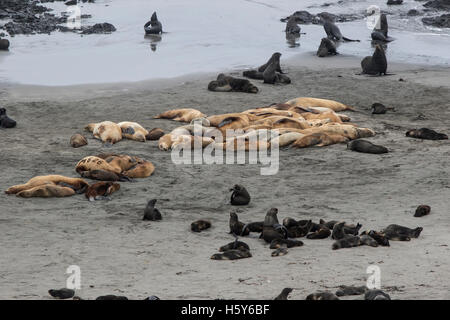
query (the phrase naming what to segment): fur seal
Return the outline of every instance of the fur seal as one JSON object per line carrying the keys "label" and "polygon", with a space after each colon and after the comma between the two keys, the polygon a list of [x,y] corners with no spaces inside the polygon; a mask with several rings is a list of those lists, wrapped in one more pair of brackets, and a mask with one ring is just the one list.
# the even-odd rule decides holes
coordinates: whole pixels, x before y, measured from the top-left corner
{"label": "fur seal", "polygon": [[281,73],[278,73],[277,70],[279,67],[279,62],[274,61],[268,65],[263,72],[263,82],[269,84],[281,83],[282,84],[289,84],[291,83],[291,79],[285,75]]}
{"label": "fur seal", "polygon": [[234,260],[253,257],[252,256],[249,250],[229,250],[222,253],[215,254],[211,256],[211,259],[216,260]]}
{"label": "fur seal", "polygon": [[160,212],[156,207],[155,209],[155,205],[157,201],[156,199],[153,199],[149,201],[144,211],[144,215],[143,220],[152,220],[150,221],[161,220],[162,218],[162,216]]}
{"label": "fur seal", "polygon": [[231,200],[230,199],[231,205],[248,205],[251,199],[249,194],[245,187],[237,184],[232,188],[229,190],[232,191]]}
{"label": "fur seal", "polygon": [[360,238],[357,236],[349,235],[345,235],[345,237],[338,240],[333,243],[332,248],[334,250],[340,249],[343,248],[348,248],[355,247],[360,245]]}
{"label": "fur seal", "polygon": [[414,217],[421,217],[430,214],[431,208],[430,206],[426,205],[421,205],[419,206],[418,206],[415,212]]}
{"label": "fur seal", "polygon": [[420,129],[413,129],[409,130],[406,132],[406,136],[409,137],[428,140],[447,140],[448,136],[445,134],[436,132],[436,131],[426,128],[422,128]]}
{"label": "fur seal", "polygon": [[387,3],[387,5],[401,5],[403,2],[403,0],[388,0]]}
{"label": "fur seal", "polygon": [[287,231],[287,236],[291,238],[295,238],[302,237],[306,236],[310,231],[312,227],[313,224],[311,220],[308,220],[307,222],[303,224],[297,223],[298,224],[290,227],[286,227]]}
{"label": "fur seal", "polygon": [[160,138],[165,134],[163,130],[159,128],[155,128],[150,130],[146,137],[146,140],[151,141],[159,140],[159,138]]}
{"label": "fur seal", "polygon": [[336,45],[333,41],[328,38],[322,38],[322,39],[317,52],[316,55],[319,57],[324,57],[332,55],[337,55],[338,53],[336,49]]}
{"label": "fur seal", "polygon": [[301,29],[298,25],[298,21],[296,16],[292,15],[293,16],[290,16],[286,24],[285,32],[291,34],[300,34],[301,30]]}
{"label": "fur seal", "polygon": [[288,249],[285,247],[280,247],[278,248],[271,253],[272,258],[273,257],[278,256],[282,256],[287,254],[288,253]]}
{"label": "fur seal", "polygon": [[339,298],[334,294],[330,292],[318,292],[311,294],[306,297],[306,300],[339,300]]}
{"label": "fur seal", "polygon": [[360,238],[360,245],[365,245],[373,247],[378,247],[378,242],[374,239],[368,235],[361,235]]}
{"label": "fur seal", "polygon": [[414,229],[413,229],[395,224],[391,224],[382,231],[389,240],[405,241],[409,241],[411,237],[412,238],[418,238],[423,229],[422,227],[418,227]]}
{"label": "fur seal", "polygon": [[294,247],[298,247],[303,246],[304,243],[302,241],[287,239],[275,239],[271,241],[269,249],[277,249],[283,247],[291,248]]}
{"label": "fur seal", "polygon": [[386,56],[384,50],[381,45],[377,44],[375,47],[375,51],[373,55],[365,57],[361,62],[362,74],[375,75],[386,75],[387,69],[387,61]]}
{"label": "fur seal", "polygon": [[31,179],[25,184],[13,186],[9,188],[4,192],[7,194],[15,194],[22,197],[58,197],[74,195],[76,193],[84,193],[89,185],[88,183],[81,179],[75,178],[71,178],[59,175],[50,175],[46,176],[37,176]]}
{"label": "fur seal", "polygon": [[116,123],[109,121],[104,121],[99,123],[91,123],[87,125],[85,129],[93,133],[94,138],[101,140],[105,145],[111,145],[116,143],[122,140],[122,131],[120,127]]}
{"label": "fur seal", "polygon": [[271,243],[275,239],[287,239],[287,233],[284,226],[280,225],[277,217],[278,209],[272,207],[267,213],[265,217],[262,234],[262,238],[268,243]]}
{"label": "fur seal", "polygon": [[320,226],[319,230],[316,231],[307,235],[307,239],[323,239],[328,238],[331,234],[331,230],[325,226]]}
{"label": "fur seal", "polygon": [[100,296],[95,299],[97,300],[128,300],[128,298],[124,296],[108,295],[103,295],[105,296]]}
{"label": "fur seal", "polygon": [[9,50],[10,43],[8,39],[0,39],[0,50],[4,50],[5,51]]}
{"label": "fur seal", "polygon": [[388,108],[382,104],[380,103],[375,103],[371,105],[372,114],[384,114],[386,113],[388,109],[394,109],[392,108]]}
{"label": "fur seal", "polygon": [[259,80],[263,80],[264,78],[263,76],[263,72],[260,72],[256,70],[245,70],[247,71],[243,71],[243,76],[252,79]]}
{"label": "fur seal", "polygon": [[259,67],[257,70],[259,72],[263,72],[265,71],[267,67],[273,63],[275,63],[275,71],[281,73],[283,73],[280,66],[280,61],[281,53],[277,52],[275,52],[267,62]]}
{"label": "fur seal", "polygon": [[84,171],[80,172],[81,177],[89,179],[97,180],[102,181],[119,181],[123,182],[127,181],[131,181],[132,180],[128,177],[122,174],[118,174],[111,171],[101,170],[91,170],[89,171]]}
{"label": "fur seal", "polygon": [[381,232],[379,232],[372,230],[369,231],[365,231],[361,233],[361,236],[367,235],[374,239],[378,244],[378,245],[385,246],[390,246],[389,239]]}
{"label": "fur seal", "polygon": [[236,78],[222,74],[218,74],[217,80],[211,81],[208,85],[208,90],[218,92],[239,92],[254,93],[258,93],[259,89],[251,83],[246,79],[242,79]]}
{"label": "fur seal", "polygon": [[332,239],[337,240],[343,239],[345,236],[344,228],[345,222],[340,222],[335,224],[334,225],[332,231]]}
{"label": "fur seal", "polygon": [[204,230],[209,229],[211,226],[211,222],[204,220],[198,220],[192,223],[191,224],[191,230],[194,232],[200,232]]}
{"label": "fur seal", "polygon": [[108,197],[114,192],[118,191],[120,188],[120,184],[113,182],[98,182],[88,187],[88,188],[85,195],[88,200],[91,201],[106,199],[110,199]]}
{"label": "fur seal", "polygon": [[250,232],[248,228],[246,228],[246,225],[238,220],[238,216],[235,212],[231,212],[230,215],[229,224],[230,230],[230,234],[233,234],[237,236],[245,236],[249,235]]}
{"label": "fur seal", "polygon": [[86,139],[83,135],[79,134],[74,134],[70,139],[70,145],[74,148],[78,148],[88,144],[88,143]]}
{"label": "fur seal", "polygon": [[63,289],[52,289],[48,290],[49,295],[55,298],[62,299],[69,299],[75,296],[75,291],[71,289],[65,288],[61,288]]}
{"label": "fur seal", "polygon": [[375,289],[373,290],[369,290],[365,293],[364,298],[366,300],[391,300],[390,296],[381,290]]}
{"label": "fur seal", "polygon": [[369,289],[365,286],[358,286],[360,287],[354,286],[348,286],[342,285],[336,292],[336,296],[340,297],[343,296],[347,296],[360,295],[365,294],[368,290]]}
{"label": "fur seal", "polygon": [[280,294],[276,297],[275,296],[274,300],[287,300],[289,295],[293,290],[292,288],[284,288]]}
{"label": "fur seal", "polygon": [[363,153],[378,154],[388,153],[389,152],[387,148],[383,146],[377,145],[374,144],[366,140],[360,139],[352,141],[349,141],[347,145],[347,149],[354,151]]}
{"label": "fur seal", "polygon": [[319,224],[324,226],[331,230],[333,229],[335,224],[339,222],[340,221],[332,220],[328,222],[327,222],[322,219],[320,219],[319,222]]}
{"label": "fur seal", "polygon": [[236,237],[236,240],[225,245],[219,248],[219,252],[225,252],[230,250],[234,250],[249,251],[250,249],[248,245],[244,242],[240,241],[238,241]]}
{"label": "fur seal", "polygon": [[150,21],[147,22],[144,26],[145,35],[146,34],[160,34],[163,32],[162,29],[162,25],[160,21],[158,21],[156,12],[153,12]]}
{"label": "fur seal", "polygon": [[207,116],[198,110],[190,108],[182,108],[184,109],[179,109],[171,110],[164,112],[158,115],[153,117],[155,119],[169,119],[174,121],[190,123],[193,119],[206,117]]}
{"label": "fur seal", "polygon": [[16,126],[16,121],[8,117],[6,113],[6,109],[4,108],[0,108],[0,127],[3,128],[12,128]]}
{"label": "fur seal", "polygon": [[325,16],[321,16],[321,19],[323,23],[323,26],[328,38],[335,41],[341,41],[356,42],[360,42],[360,40],[354,40],[347,38],[343,36],[340,30],[329,18]]}

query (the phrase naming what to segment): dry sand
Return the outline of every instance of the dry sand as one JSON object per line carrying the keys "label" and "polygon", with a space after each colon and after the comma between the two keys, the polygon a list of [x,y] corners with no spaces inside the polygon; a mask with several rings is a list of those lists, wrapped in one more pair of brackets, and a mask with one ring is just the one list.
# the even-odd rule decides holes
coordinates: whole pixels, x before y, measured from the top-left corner
{"label": "dry sand", "polygon": [[[0,234],[0,299],[47,299],[47,289],[65,287],[68,265],[80,265],[82,288],[76,294],[91,299],[102,294],[121,294],[138,300],[152,294],[164,299],[272,299],[285,287],[294,287],[291,299],[302,299],[316,290],[335,290],[340,285],[364,285],[367,277],[366,268],[373,263],[381,267],[381,286],[395,299],[450,299],[449,175],[450,141],[423,141],[404,137],[407,129],[427,127],[449,134],[450,112],[450,69],[391,64],[389,71],[397,75],[382,77],[357,76],[360,59],[343,56],[316,60],[310,53],[284,63],[294,84],[285,86],[259,85],[260,94],[214,93],[206,90],[207,83],[216,75],[197,75],[190,80],[176,79],[154,86],[155,82],[109,86],[86,86],[58,88],[3,86],[0,103],[19,124],[15,129],[1,130],[0,167],[2,174],[0,191],[37,175],[58,174],[77,177],[74,166],[83,157],[105,151],[112,151],[140,156],[152,161],[157,168],[153,176],[130,183],[121,183],[121,190],[113,195],[111,201],[88,202],[83,195],[60,199],[23,199],[0,193]],[[258,165],[173,165],[169,152],[159,151],[156,142],[141,143],[125,140],[107,149],[89,135],[89,145],[78,149],[69,147],[69,138],[91,121],[137,121],[146,127],[175,128],[178,123],[151,117],[170,108],[194,107],[208,114],[234,112],[284,101],[299,95],[334,99],[356,107],[357,112],[346,112],[356,124],[376,130],[377,134],[371,141],[386,146],[391,152],[384,155],[369,155],[348,151],[345,145],[280,151],[280,170],[276,176],[260,176]],[[363,229],[380,229],[392,223],[424,228],[420,237],[409,242],[391,242],[391,247],[361,247],[331,251],[332,240],[303,240],[304,247],[290,249],[286,256],[273,258],[267,245],[255,235],[244,239],[251,247],[253,258],[234,261],[216,261],[208,259],[219,247],[233,240],[228,228],[230,207],[228,189],[236,183],[246,186],[252,197],[251,205],[238,209],[241,221],[260,221],[271,206],[279,208],[279,218],[340,220],[363,223]],[[146,200],[156,198],[164,219],[158,223],[141,221]],[[199,234],[190,232],[190,222],[201,218],[212,220],[213,228]],[[368,109],[376,101],[395,108],[395,112],[373,116]],[[422,203],[432,206],[432,214],[422,218],[413,218],[414,209]]]}

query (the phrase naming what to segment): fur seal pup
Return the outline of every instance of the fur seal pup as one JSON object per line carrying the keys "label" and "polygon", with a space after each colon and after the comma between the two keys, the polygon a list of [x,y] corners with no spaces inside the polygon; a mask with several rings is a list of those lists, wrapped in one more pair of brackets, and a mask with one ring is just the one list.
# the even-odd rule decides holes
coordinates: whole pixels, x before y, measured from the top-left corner
{"label": "fur seal pup", "polygon": [[391,300],[390,296],[381,290],[375,289],[371,290],[369,290],[365,293],[364,298],[366,300]]}
{"label": "fur seal pup", "polygon": [[294,247],[298,247],[303,246],[304,243],[302,241],[287,239],[275,239],[271,241],[269,249],[277,249],[283,247],[291,248]]}
{"label": "fur seal pup", "polygon": [[345,236],[344,228],[345,222],[339,222],[334,225],[332,231],[332,239],[337,240],[343,239]]}
{"label": "fur seal pup", "polygon": [[273,257],[286,255],[288,253],[288,249],[285,247],[280,247],[278,248],[271,253],[272,258]]}
{"label": "fur seal pup", "polygon": [[200,232],[204,230],[209,229],[211,226],[211,222],[210,222],[206,220],[198,220],[192,223],[191,224],[191,230],[194,232]]}
{"label": "fur seal pup", "polygon": [[116,143],[122,140],[122,131],[120,127],[116,123],[109,121],[105,121],[98,123],[90,123],[84,128],[88,131],[93,133],[94,138],[101,140],[104,144],[108,146]]}
{"label": "fur seal pup", "polygon": [[119,181],[123,182],[128,181],[132,181],[130,178],[124,175],[115,173],[110,171],[102,170],[92,170],[88,171],[84,171],[80,172],[81,177],[89,179],[97,180],[102,181]]}
{"label": "fur seal pup", "polygon": [[158,115],[153,117],[155,119],[169,119],[174,121],[190,123],[193,119],[206,117],[207,116],[198,110],[190,108],[182,108],[184,109],[179,109],[171,110],[164,112]]}
{"label": "fur seal pup", "polygon": [[236,78],[222,74],[218,74],[217,80],[211,81],[208,85],[208,90],[218,92],[239,92],[254,93],[258,93],[259,89],[251,83],[246,79],[242,79]]}
{"label": "fur seal pup", "polygon": [[344,37],[341,32],[339,28],[332,22],[330,18],[325,16],[321,16],[321,21],[323,22],[323,26],[328,38],[331,40],[338,41],[359,42],[361,41],[359,40],[354,40]]}
{"label": "fur seal pup", "polygon": [[153,199],[149,201],[144,211],[144,215],[143,220],[152,220],[150,221],[161,220],[162,218],[162,216],[160,212],[156,207],[155,209],[155,205],[157,201],[156,199]]}
{"label": "fur seal pup", "polygon": [[231,201],[231,205],[245,205],[249,204],[251,198],[246,188],[241,185],[236,184],[233,188],[229,190],[232,191],[231,198],[230,203]]}
{"label": "fur seal pup", "polygon": [[[4,192],[7,194],[16,194],[19,196],[40,196],[38,195],[40,188],[47,190],[53,191],[56,193],[53,195],[45,195],[45,191],[43,196],[58,196],[58,190],[60,189],[62,192],[61,196],[72,195],[76,193],[84,193],[89,185],[89,184],[82,179],[76,178],[71,178],[59,175],[50,175],[46,176],[37,176],[31,179],[27,183],[20,185],[16,185],[9,188]],[[20,194],[23,192],[29,191],[30,189],[30,193],[24,194]],[[66,189],[73,190],[70,192]]]}
{"label": "fur seal pup", "polygon": [[287,231],[284,226],[280,225],[277,217],[278,209],[272,207],[267,213],[265,217],[261,238],[263,238],[267,243],[271,243],[275,239],[287,239]]}
{"label": "fur seal pup", "polygon": [[383,146],[377,145],[374,144],[366,140],[360,139],[352,141],[349,141],[347,145],[347,149],[349,149],[353,151],[364,153],[377,154],[382,154],[387,153],[389,152],[387,148]]}
{"label": "fur seal pup", "polygon": [[55,298],[62,299],[69,299],[74,297],[75,293],[75,291],[71,289],[65,288],[61,288],[63,289],[52,289],[48,290],[49,295]]}
{"label": "fur seal pup", "polygon": [[389,239],[381,232],[379,232],[372,230],[368,231],[365,231],[361,233],[361,236],[368,235],[378,243],[378,245],[385,246],[390,246]]}
{"label": "fur seal pup", "polygon": [[289,295],[293,290],[292,288],[284,288],[278,296],[273,299],[276,300],[287,300]]}
{"label": "fur seal pup", "polygon": [[252,256],[249,250],[229,250],[222,253],[218,253],[211,256],[211,259],[216,260],[234,260],[253,257]]}
{"label": "fur seal pup", "polygon": [[286,24],[285,32],[289,34],[300,34],[301,30],[301,29],[298,25],[298,21],[296,16],[292,15],[293,16],[290,16]]}
{"label": "fur seal pup", "polygon": [[163,32],[162,29],[162,25],[160,21],[158,21],[156,12],[153,12],[150,21],[147,22],[144,26],[145,35],[146,34],[160,34]]}
{"label": "fur seal pup", "polygon": [[382,231],[389,240],[408,241],[412,238],[418,238],[423,229],[422,227],[418,227],[414,229],[413,229],[395,224],[391,224]]}
{"label": "fur seal pup", "polygon": [[230,250],[234,250],[249,251],[250,249],[248,245],[244,242],[240,241],[238,241],[236,237],[236,240],[225,245],[219,248],[219,252],[225,252]]}
{"label": "fur seal pup", "polygon": [[310,231],[312,227],[313,224],[311,220],[309,220],[304,224],[300,224],[300,223],[296,226],[294,226],[287,228],[287,236],[291,238],[305,237]]}
{"label": "fur seal pup", "polygon": [[431,208],[430,206],[426,205],[421,205],[419,206],[418,206],[415,212],[414,217],[421,217],[430,214]]}
{"label": "fur seal pup", "polygon": [[324,57],[332,55],[337,55],[338,53],[336,48],[336,44],[331,40],[328,38],[322,38],[322,39],[317,52],[316,55],[319,57]]}
{"label": "fur seal pup", "polygon": [[436,131],[426,128],[422,128],[420,129],[413,129],[409,130],[406,132],[406,136],[409,137],[428,140],[447,140],[448,136],[445,134],[436,132]]}
{"label": "fur seal pup", "polygon": [[12,128],[16,126],[16,121],[8,117],[6,113],[6,109],[4,108],[0,108],[0,127],[3,128]]}
{"label": "fur seal pup", "polygon": [[330,292],[318,292],[311,294],[306,297],[306,300],[339,300],[339,298],[334,294]]}
{"label": "fur seal pup", "polygon": [[245,236],[249,235],[250,232],[248,228],[246,228],[246,225],[238,220],[238,216],[235,212],[231,212],[230,215],[229,224],[230,230],[230,234],[233,234],[237,236]]}
{"label": "fur seal pup", "polygon": [[307,239],[324,239],[328,238],[331,234],[331,230],[325,226],[321,226],[318,230],[314,232],[307,235]]}
{"label": "fur seal pup", "polygon": [[384,114],[386,113],[388,109],[394,109],[392,108],[388,108],[382,104],[380,103],[375,103],[371,105],[372,114]]}
{"label": "fur seal pup", "polygon": [[79,134],[74,134],[70,139],[70,145],[74,148],[78,148],[88,144],[88,143],[86,139],[83,135]]}
{"label": "fur seal pup", "polygon": [[362,74],[375,75],[386,75],[387,69],[387,61],[386,56],[384,50],[381,45],[377,44],[375,47],[375,51],[373,55],[365,57],[361,62]]}
{"label": "fur seal pup", "polygon": [[88,187],[85,194],[86,198],[90,201],[109,199],[109,195],[119,190],[120,188],[120,184],[113,182],[98,182]]}
{"label": "fur seal pup", "polygon": [[340,249],[343,248],[348,248],[355,247],[360,245],[360,238],[357,236],[349,235],[345,235],[345,237],[338,240],[333,243],[332,248],[334,250]]}
{"label": "fur seal pup", "polygon": [[259,72],[264,72],[268,66],[272,64],[273,63],[275,63],[275,71],[281,73],[283,73],[280,66],[280,61],[281,53],[277,52],[276,52],[274,53],[273,53],[270,59],[264,64],[260,66],[257,70]]}
{"label": "fur seal pup", "polygon": [[154,128],[149,131],[146,137],[146,140],[151,141],[159,140],[159,138],[161,138],[165,134],[163,130],[159,128]]}
{"label": "fur seal pup", "polygon": [[360,287],[354,286],[348,286],[342,285],[336,292],[336,296],[340,297],[343,296],[347,296],[360,295],[365,294],[368,290],[369,289],[365,286],[358,286]]}
{"label": "fur seal pup", "polygon": [[103,295],[105,296],[100,296],[95,299],[97,300],[128,300],[128,298],[124,296],[108,295]]}

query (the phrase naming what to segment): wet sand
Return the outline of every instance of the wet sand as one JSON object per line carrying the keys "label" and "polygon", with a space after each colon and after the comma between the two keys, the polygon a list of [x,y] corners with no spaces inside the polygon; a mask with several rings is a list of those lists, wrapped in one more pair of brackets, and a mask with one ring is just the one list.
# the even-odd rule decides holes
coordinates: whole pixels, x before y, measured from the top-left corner
{"label": "wet sand", "polygon": [[[364,285],[367,277],[366,268],[373,263],[381,267],[381,287],[395,299],[449,299],[450,245],[448,209],[450,190],[448,161],[450,153],[449,141],[422,141],[405,137],[406,129],[427,127],[449,134],[450,108],[450,69],[405,65],[390,65],[388,70],[396,75],[384,77],[357,76],[360,59],[343,56],[321,59],[303,55],[284,63],[285,68],[294,82],[291,86],[273,86],[252,81],[261,89],[258,94],[208,92],[206,84],[216,76],[206,74],[172,80],[155,87],[149,82],[122,85],[45,88],[8,85],[1,88],[0,103],[18,123],[17,129],[1,130],[0,170],[3,174],[0,190],[25,182],[35,175],[58,174],[76,177],[75,164],[83,157],[109,151],[139,156],[152,161],[157,169],[151,177],[131,183],[121,183],[120,191],[112,195],[112,201],[90,202],[80,195],[62,199],[23,199],[1,193],[0,297],[4,299],[48,299],[47,289],[64,287],[66,282],[65,270],[70,265],[80,265],[82,289],[76,295],[91,299],[103,294],[120,294],[137,300],[154,294],[163,299],[272,299],[285,287],[294,287],[291,299],[302,299],[316,290],[335,290],[340,285]],[[173,165],[169,152],[159,151],[156,142],[142,143],[124,140],[110,148],[104,148],[86,132],[90,144],[76,150],[69,146],[70,135],[82,131],[86,123],[101,121],[136,121],[149,128],[158,127],[169,130],[179,125],[175,122],[151,119],[154,115],[172,108],[193,107],[209,115],[243,110],[284,101],[299,96],[307,96],[334,99],[355,107],[357,112],[345,112],[356,124],[376,130],[377,135],[369,140],[387,147],[391,152],[384,155],[370,155],[348,151],[345,145],[280,151],[280,169],[277,175],[261,177],[259,165]],[[299,239],[305,242],[303,247],[290,249],[286,256],[272,257],[270,247],[255,235],[242,239],[249,244],[253,257],[236,261],[216,261],[208,259],[220,247],[234,239],[228,233],[229,212],[236,208],[229,205],[229,188],[236,183],[245,185],[252,197],[251,204],[238,210],[239,217],[243,222],[262,221],[269,207],[279,208],[279,218],[342,220],[363,225],[363,229],[381,229],[392,223],[425,228],[419,238],[406,242],[391,241],[391,247],[361,247],[332,251],[332,239],[318,240]],[[146,200],[156,198],[164,220],[157,222],[141,221]],[[198,219],[209,219],[214,227],[199,234],[190,232],[190,223]],[[369,108],[376,101],[396,109],[384,115],[371,115]],[[433,213],[423,218],[413,218],[414,209],[421,204],[430,204]]]}

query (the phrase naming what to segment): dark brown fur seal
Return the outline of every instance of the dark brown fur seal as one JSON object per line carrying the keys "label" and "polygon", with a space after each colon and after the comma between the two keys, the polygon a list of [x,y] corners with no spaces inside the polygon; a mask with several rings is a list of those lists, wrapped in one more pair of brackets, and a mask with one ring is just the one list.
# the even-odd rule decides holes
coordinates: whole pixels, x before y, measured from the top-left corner
{"label": "dark brown fur seal", "polygon": [[279,65],[279,63],[275,62],[275,61],[273,62],[267,66],[263,73],[263,82],[269,84],[281,83],[282,84],[289,84],[291,83],[291,79],[285,75],[280,73],[276,71]]}
{"label": "dark brown fur seal", "polygon": [[332,248],[334,250],[340,249],[343,248],[348,248],[355,247],[360,245],[360,238],[357,236],[349,235],[345,235],[345,237],[340,239],[333,243]]}
{"label": "dark brown fur seal", "polygon": [[387,148],[383,146],[377,145],[374,144],[366,140],[361,139],[357,139],[357,140],[350,141],[347,145],[347,149],[349,149],[353,151],[364,153],[375,154],[382,154],[387,153],[389,152]]}
{"label": "dark brown fur seal", "polygon": [[419,206],[418,206],[415,212],[414,217],[421,217],[430,214],[431,208],[430,206],[426,205],[421,205]]}
{"label": "dark brown fur seal", "polygon": [[253,257],[252,256],[249,250],[229,250],[222,253],[215,254],[211,256],[211,259],[216,260],[234,260]]}
{"label": "dark brown fur seal", "polygon": [[0,50],[5,50],[3,51],[9,50],[10,43],[8,39],[0,39]]}
{"label": "dark brown fur seal", "polygon": [[323,239],[328,238],[331,234],[331,230],[328,228],[324,226],[321,226],[320,229],[314,232],[307,235],[307,239]]}
{"label": "dark brown fur seal", "polygon": [[360,245],[365,245],[373,247],[378,247],[378,242],[374,239],[368,235],[361,235],[360,238]]}
{"label": "dark brown fur seal", "polygon": [[211,227],[211,223],[209,221],[203,220],[198,220],[192,223],[191,224],[191,230],[194,232],[200,232],[204,230],[208,229]]}
{"label": "dark brown fur seal", "polygon": [[327,38],[322,38],[320,45],[316,54],[317,54],[318,57],[325,57],[331,55],[336,55],[338,54],[335,43],[331,40]]}
{"label": "dark brown fur seal", "polygon": [[244,228],[249,230],[251,232],[256,232],[260,233],[264,230],[263,229],[264,222],[250,222],[252,223],[248,223]]}
{"label": "dark brown fur seal", "polygon": [[411,237],[412,238],[418,238],[423,229],[422,227],[418,227],[414,229],[413,229],[395,224],[391,224],[382,231],[389,240],[405,241],[409,241]]}
{"label": "dark brown fur seal", "polygon": [[285,32],[291,34],[300,34],[301,30],[301,29],[298,25],[298,20],[296,16],[292,15],[293,16],[290,16],[286,24]]}
{"label": "dark brown fur seal", "polygon": [[379,232],[372,230],[368,231],[365,231],[361,233],[361,236],[367,235],[374,239],[379,245],[384,246],[390,246],[389,239],[381,232]]}
{"label": "dark brown fur seal", "polygon": [[157,201],[156,199],[153,199],[149,201],[144,211],[144,215],[143,220],[152,220],[150,221],[161,220],[162,218],[162,216],[160,212],[156,207],[155,209],[155,205]]}
{"label": "dark brown fur seal", "polygon": [[406,132],[406,136],[409,137],[428,140],[447,140],[448,136],[445,134],[436,132],[436,131],[426,128],[422,128],[420,129],[415,129],[409,130]]}
{"label": "dark brown fur seal", "polygon": [[323,26],[328,38],[335,41],[339,41],[360,42],[360,40],[354,40],[344,37],[341,33],[339,28],[328,18],[322,15],[321,19],[323,23]]}
{"label": "dark brown fur seal", "polygon": [[288,237],[293,238],[303,237],[307,235],[310,231],[312,227],[312,223],[311,219],[304,224],[299,224],[296,226],[292,226],[294,227],[287,228],[288,234],[287,232]]}
{"label": "dark brown fur seal", "polygon": [[8,117],[6,113],[6,109],[4,108],[0,108],[0,128],[12,128],[16,126],[16,121]]}
{"label": "dark brown fur seal", "polygon": [[274,208],[271,208],[267,213],[265,217],[263,228],[262,237],[267,243],[271,243],[274,239],[286,239],[287,237],[287,232],[282,228],[285,227],[280,225],[277,217],[278,209]]}
{"label": "dark brown fur seal", "polygon": [[289,295],[293,290],[292,288],[284,288],[280,294],[276,297],[275,296],[274,300],[287,300],[287,299]]}
{"label": "dark brown fur seal", "polygon": [[364,299],[367,300],[391,300],[390,296],[381,290],[375,289],[373,290],[368,290],[365,294]]}
{"label": "dark brown fur seal", "polygon": [[240,79],[229,76],[225,76],[224,74],[219,74],[216,80],[210,82],[208,86],[208,90],[212,91],[221,92],[239,92],[254,93],[258,93],[258,88],[245,79]]}
{"label": "dark brown fur seal", "polygon": [[380,19],[380,29],[374,29],[371,35],[372,40],[376,41],[389,42],[393,40],[393,39],[388,36],[388,26],[386,14],[381,14]]}
{"label": "dark brown fur seal", "polygon": [[154,12],[151,17],[150,21],[147,22],[144,26],[145,35],[146,34],[159,34],[163,33],[161,21],[158,21],[156,12]]}
{"label": "dark brown fur seal", "polygon": [[231,212],[230,215],[229,225],[230,229],[230,233],[235,235],[238,236],[244,236],[249,235],[250,231],[248,228],[245,228],[244,230],[245,224],[239,221],[238,218],[237,214],[235,212]]}
{"label": "dark brown fur seal", "polygon": [[249,204],[251,198],[246,188],[241,185],[236,185],[229,191],[232,191],[231,199],[230,201],[232,205],[245,205]]}
{"label": "dark brown fur seal", "polygon": [[245,242],[239,241],[236,238],[236,241],[231,242],[219,248],[219,252],[225,252],[230,250],[234,250],[249,251],[250,249],[248,245]]}
{"label": "dark brown fur seal", "polygon": [[276,249],[278,248],[285,247],[289,248],[303,246],[303,242],[302,241],[287,239],[274,239],[270,244],[270,249]]}
{"label": "dark brown fur seal", "polygon": [[120,189],[120,184],[113,182],[98,182],[88,187],[88,188],[85,195],[88,200],[91,201],[106,199],[108,199],[108,196],[112,194],[114,192]]}
{"label": "dark brown fur seal", "polygon": [[75,296],[75,291],[71,289],[65,288],[63,288],[58,290],[54,289],[50,289],[48,292],[50,295],[51,296],[58,299],[69,299]]}
{"label": "dark brown fur seal", "polygon": [[104,181],[131,181],[131,179],[124,175],[104,170],[93,170],[89,171],[84,171],[80,172],[81,177],[95,180]]}
{"label": "dark brown fur seal", "polygon": [[372,56],[368,56],[363,59],[361,63],[362,71],[363,74],[376,75],[386,75],[387,69],[387,61],[384,50],[381,45],[377,44],[375,48],[375,52]]}
{"label": "dark brown fur seal", "polygon": [[318,292],[311,294],[306,297],[306,300],[339,300],[339,298],[337,296],[330,292]]}
{"label": "dark brown fur seal", "polygon": [[278,73],[283,73],[280,66],[280,61],[281,53],[277,52],[275,52],[267,62],[258,68],[258,72],[264,72],[269,65],[273,63],[275,63],[276,67],[275,66],[275,71],[280,72]]}
{"label": "dark brown fur seal", "polygon": [[88,144],[87,140],[83,135],[79,134],[74,134],[70,139],[70,145],[74,148],[78,148]]}

